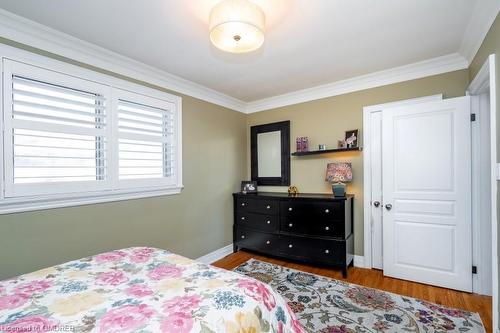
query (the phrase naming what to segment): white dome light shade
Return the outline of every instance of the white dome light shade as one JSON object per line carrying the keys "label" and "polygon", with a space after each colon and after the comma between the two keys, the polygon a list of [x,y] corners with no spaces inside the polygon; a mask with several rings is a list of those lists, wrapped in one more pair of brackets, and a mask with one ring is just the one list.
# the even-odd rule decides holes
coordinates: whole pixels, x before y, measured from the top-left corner
{"label": "white dome light shade", "polygon": [[264,41],[265,19],[265,15],[261,8],[257,5],[248,0],[223,0],[214,7],[211,11],[209,20],[210,40],[216,47],[224,51],[235,53],[242,53],[256,50],[261,47]]}

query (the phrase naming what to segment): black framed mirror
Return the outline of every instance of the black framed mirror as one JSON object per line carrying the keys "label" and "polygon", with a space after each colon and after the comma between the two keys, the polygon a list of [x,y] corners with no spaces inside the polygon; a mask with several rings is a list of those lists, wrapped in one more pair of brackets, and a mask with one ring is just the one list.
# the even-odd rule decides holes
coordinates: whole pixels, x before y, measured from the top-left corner
{"label": "black framed mirror", "polygon": [[290,186],[290,121],[283,121],[274,123],[259,125],[251,127],[251,177],[252,181],[257,181],[257,185],[280,186]]}

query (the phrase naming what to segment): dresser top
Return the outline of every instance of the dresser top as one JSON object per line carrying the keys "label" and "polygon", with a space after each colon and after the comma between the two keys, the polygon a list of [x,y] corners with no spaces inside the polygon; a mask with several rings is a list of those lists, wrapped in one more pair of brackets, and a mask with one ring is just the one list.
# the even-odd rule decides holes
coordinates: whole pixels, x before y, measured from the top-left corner
{"label": "dresser top", "polygon": [[344,197],[336,197],[332,194],[312,193],[300,193],[296,195],[290,195],[285,192],[267,192],[249,193],[245,194],[241,192],[233,193],[234,196],[248,197],[249,198],[254,197],[259,198],[271,198],[296,199],[320,199],[325,200],[340,201],[345,200],[349,198],[353,198],[355,196],[352,194],[348,194]]}

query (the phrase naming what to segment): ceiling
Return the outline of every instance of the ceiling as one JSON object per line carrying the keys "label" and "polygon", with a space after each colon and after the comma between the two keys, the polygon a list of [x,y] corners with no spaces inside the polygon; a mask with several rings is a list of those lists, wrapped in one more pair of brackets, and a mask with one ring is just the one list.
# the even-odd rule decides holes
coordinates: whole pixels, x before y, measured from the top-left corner
{"label": "ceiling", "polygon": [[479,0],[256,0],[267,14],[267,29],[265,45],[259,50],[248,54],[228,54],[213,48],[208,39],[208,16],[210,9],[218,0],[45,0],[0,0],[0,8],[105,48],[146,64],[194,82],[245,102],[251,102],[287,93],[459,52]]}

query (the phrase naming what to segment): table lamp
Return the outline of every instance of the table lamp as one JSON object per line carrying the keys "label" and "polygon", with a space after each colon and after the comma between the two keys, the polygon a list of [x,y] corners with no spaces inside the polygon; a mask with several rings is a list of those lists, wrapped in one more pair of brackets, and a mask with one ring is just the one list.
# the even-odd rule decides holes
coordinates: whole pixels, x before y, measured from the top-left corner
{"label": "table lamp", "polygon": [[327,166],[326,177],[325,181],[331,182],[332,186],[332,190],[335,197],[344,197],[346,194],[346,186],[345,182],[349,182],[352,181],[352,166],[350,162],[336,162],[334,163],[329,163]]}

